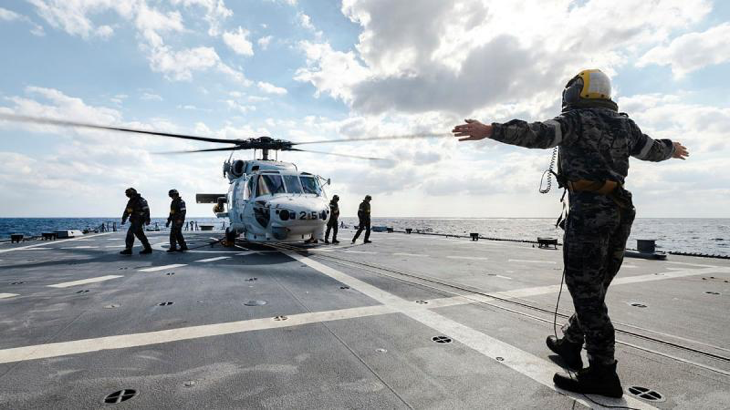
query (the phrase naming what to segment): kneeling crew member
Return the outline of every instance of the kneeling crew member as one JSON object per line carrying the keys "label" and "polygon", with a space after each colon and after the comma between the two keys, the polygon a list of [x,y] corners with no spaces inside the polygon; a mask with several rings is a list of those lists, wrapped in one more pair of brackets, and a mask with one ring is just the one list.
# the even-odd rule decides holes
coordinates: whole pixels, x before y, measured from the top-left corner
{"label": "kneeling crew member", "polygon": [[126,237],[126,249],[120,252],[120,254],[127,255],[131,255],[135,235],[140,241],[144,248],[139,254],[148,254],[152,253],[152,249],[144,232],[144,226],[150,224],[150,211],[147,201],[133,188],[129,188],[124,192],[129,199],[123,214],[121,223],[123,226],[128,218],[131,222]]}
{"label": "kneeling crew member", "polygon": [[[689,154],[684,146],[670,140],[654,140],[643,133],[627,114],[618,112],[618,105],[611,100],[610,78],[599,70],[584,70],[569,81],[563,92],[563,113],[552,120],[529,123],[519,120],[486,125],[472,119],[454,128],[455,137],[464,137],[460,141],[491,139],[505,143],[530,148],[546,148],[559,147],[559,182],[569,189],[569,212],[565,227],[563,255],[565,280],[576,310],[563,330],[564,337],[549,336],[546,342],[550,350],[558,354],[569,367],[581,369],[575,377],[559,373],[554,376],[554,385],[565,390],[586,394],[599,394],[617,398],[623,395],[614,357],[615,347],[615,331],[609,317],[605,300],[607,289],[622,264],[626,244],[635,215],[630,192],[623,188],[629,165],[629,155],[641,160],[658,162],[672,158],[685,159]],[[584,340],[590,365],[584,369],[580,354]]]}
{"label": "kneeling crew member", "polygon": [[332,242],[333,244],[337,244],[340,242],[337,240],[338,228],[338,220],[340,212],[338,204],[339,200],[339,196],[335,194],[329,204],[330,210],[330,219],[328,220],[327,227],[325,235],[325,243],[329,245],[329,239],[330,231],[333,231]]}
{"label": "kneeling crew member", "polygon": [[366,231],[364,239],[364,243],[371,243],[371,241],[369,240],[371,228],[371,205],[370,207],[371,195],[366,195],[366,196],[359,206],[358,214],[359,222],[359,227],[357,232],[352,240],[353,245],[354,244],[364,229],[366,229]]}
{"label": "kneeling crew member", "polygon": [[[168,228],[172,223],[172,227],[170,231],[170,246],[167,252],[173,252],[177,251],[182,252],[188,250],[182,232],[183,227],[185,223],[186,209],[186,205],[176,189],[171,189],[168,194],[172,200],[170,208],[170,213],[166,225]],[[177,246],[179,243],[179,249]]]}

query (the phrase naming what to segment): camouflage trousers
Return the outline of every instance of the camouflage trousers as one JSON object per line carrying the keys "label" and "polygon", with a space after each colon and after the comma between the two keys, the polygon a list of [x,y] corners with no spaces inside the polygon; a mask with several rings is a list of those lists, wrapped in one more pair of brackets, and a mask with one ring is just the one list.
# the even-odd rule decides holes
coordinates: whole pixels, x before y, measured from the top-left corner
{"label": "camouflage trousers", "polygon": [[590,360],[605,364],[614,363],[615,341],[615,331],[608,314],[605,298],[609,285],[620,269],[623,259],[626,244],[635,215],[635,211],[629,197],[628,207],[620,207],[609,197],[592,193],[578,193],[570,195],[570,209],[565,229],[564,242],[564,253],[565,279],[568,290],[573,300],[575,312],[562,329],[566,339],[574,343],[584,343]]}

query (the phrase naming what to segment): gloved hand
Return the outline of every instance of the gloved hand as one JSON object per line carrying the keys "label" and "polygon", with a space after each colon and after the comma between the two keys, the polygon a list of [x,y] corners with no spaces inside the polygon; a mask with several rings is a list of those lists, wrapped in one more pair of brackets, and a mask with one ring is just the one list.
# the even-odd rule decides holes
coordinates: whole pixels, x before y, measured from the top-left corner
{"label": "gloved hand", "polygon": [[151,221],[150,220],[146,220],[145,222],[145,226],[146,224],[147,226],[151,224]]}
{"label": "gloved hand", "polygon": [[121,225],[125,225],[126,221],[126,220],[123,219],[121,222]]}
{"label": "gloved hand", "polygon": [[170,221],[167,221],[165,226],[168,227],[170,226]]}

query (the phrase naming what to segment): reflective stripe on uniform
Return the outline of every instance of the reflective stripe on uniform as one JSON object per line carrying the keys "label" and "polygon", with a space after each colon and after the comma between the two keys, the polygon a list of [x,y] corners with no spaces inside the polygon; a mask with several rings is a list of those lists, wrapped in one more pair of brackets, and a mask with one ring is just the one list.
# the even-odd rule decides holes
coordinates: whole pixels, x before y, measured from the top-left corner
{"label": "reflective stripe on uniform", "polygon": [[551,119],[544,122],[544,124],[548,125],[552,127],[554,131],[554,136],[553,140],[547,148],[551,148],[559,145],[562,141],[562,133],[561,124],[557,121]]}
{"label": "reflective stripe on uniform", "polygon": [[638,155],[634,156],[639,159],[644,159],[648,157],[650,151],[652,146],[653,146],[654,140],[646,135],[646,140],[645,144]]}

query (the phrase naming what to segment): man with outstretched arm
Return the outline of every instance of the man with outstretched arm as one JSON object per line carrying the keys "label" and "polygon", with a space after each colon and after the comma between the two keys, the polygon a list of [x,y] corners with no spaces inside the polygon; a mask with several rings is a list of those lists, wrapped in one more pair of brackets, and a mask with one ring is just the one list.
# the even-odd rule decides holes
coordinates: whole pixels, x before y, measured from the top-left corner
{"label": "man with outstretched arm", "polygon": [[[599,70],[584,70],[570,80],[563,91],[562,113],[556,118],[543,122],[529,123],[519,120],[487,125],[475,120],[468,120],[451,130],[460,141],[473,141],[488,138],[508,144],[529,148],[559,148],[559,182],[569,190],[569,212],[565,228],[563,253],[565,282],[573,299],[575,312],[563,328],[564,337],[549,336],[546,343],[569,367],[580,369],[575,376],[556,373],[553,380],[557,387],[579,393],[621,397],[623,392],[616,370],[615,349],[615,332],[610,320],[605,300],[607,289],[622,264],[626,244],[635,215],[631,194],[623,186],[628,173],[630,156],[643,160],[656,162],[674,158],[683,160],[689,155],[686,148],[679,143],[668,140],[654,140],[643,133],[627,114],[619,112],[617,104],[611,100],[610,78]],[[580,354],[584,341],[590,365],[584,369]]]}

